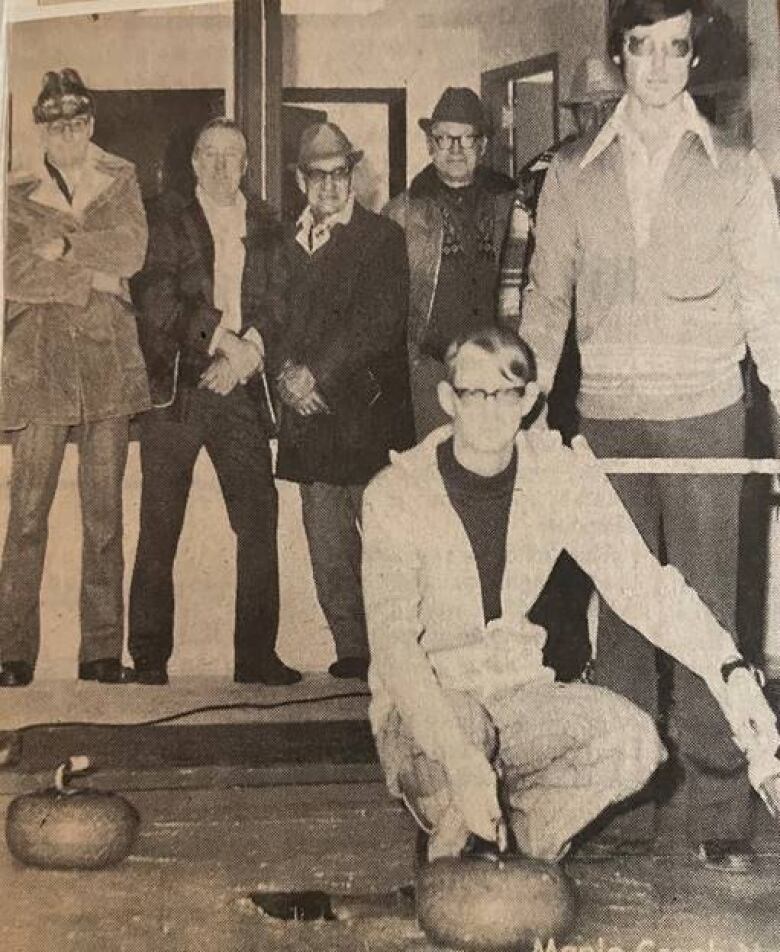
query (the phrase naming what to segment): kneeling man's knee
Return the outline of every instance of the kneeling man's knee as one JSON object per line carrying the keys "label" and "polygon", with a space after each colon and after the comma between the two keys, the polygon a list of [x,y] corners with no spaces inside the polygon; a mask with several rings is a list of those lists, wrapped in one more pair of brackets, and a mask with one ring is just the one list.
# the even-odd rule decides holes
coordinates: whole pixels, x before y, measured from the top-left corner
{"label": "kneeling man's knee", "polygon": [[629,702],[625,702],[626,708],[621,715],[614,738],[619,749],[615,752],[622,766],[623,781],[627,790],[632,791],[641,789],[653,773],[668,757],[667,751],[660,737],[654,720],[647,714]]}

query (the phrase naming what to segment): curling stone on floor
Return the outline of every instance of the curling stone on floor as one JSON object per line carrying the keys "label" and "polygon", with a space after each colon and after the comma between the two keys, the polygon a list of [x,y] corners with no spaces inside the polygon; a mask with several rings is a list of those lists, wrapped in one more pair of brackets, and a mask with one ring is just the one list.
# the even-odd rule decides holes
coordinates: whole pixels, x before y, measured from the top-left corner
{"label": "curling stone on floor", "polygon": [[97,869],[115,865],[128,855],[136,838],[140,818],[132,804],[118,794],[99,790],[68,787],[73,774],[86,772],[90,765],[87,757],[71,757],[68,762],[57,768],[54,788],[16,797],[9,805],[6,820],[6,839],[11,854],[23,864],[48,869]]}
{"label": "curling stone on floor", "polygon": [[525,952],[533,949],[536,942],[561,941],[572,930],[576,913],[576,895],[573,883],[557,865],[516,855],[504,854],[496,857],[470,856],[459,858],[439,858],[419,867],[417,879],[417,913],[420,926],[432,942],[469,952]]}

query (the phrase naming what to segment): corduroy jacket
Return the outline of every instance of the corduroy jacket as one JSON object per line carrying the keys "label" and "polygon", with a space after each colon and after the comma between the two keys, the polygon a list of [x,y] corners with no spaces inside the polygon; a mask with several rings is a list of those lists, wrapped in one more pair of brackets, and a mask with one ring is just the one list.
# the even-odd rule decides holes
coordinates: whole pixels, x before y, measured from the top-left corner
{"label": "corduroy jacket", "polygon": [[[147,224],[133,165],[90,144],[84,169],[71,207],[44,168],[12,184],[8,190],[5,271],[6,314],[0,406],[0,429],[16,429],[32,422],[67,425],[135,414],[150,406],[146,371],[137,336],[136,317],[126,290],[127,280],[142,266],[147,242]],[[33,253],[35,245],[66,236],[70,246],[63,258],[49,262]],[[115,286],[115,293],[92,288],[94,272],[102,272]]]}

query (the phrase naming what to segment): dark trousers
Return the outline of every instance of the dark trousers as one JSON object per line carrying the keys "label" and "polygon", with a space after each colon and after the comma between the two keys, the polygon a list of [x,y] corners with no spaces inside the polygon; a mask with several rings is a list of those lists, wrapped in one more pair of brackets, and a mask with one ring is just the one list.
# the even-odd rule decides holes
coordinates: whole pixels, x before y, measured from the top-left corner
{"label": "dark trousers", "polygon": [[[650,549],[664,561],[677,567],[726,630],[736,633],[736,613],[741,477],[716,475],[616,475],[610,480]],[[750,791],[743,758],[732,741],[726,721],[703,681],[683,666],[672,661],[667,729],[684,767],[689,831],[698,840],[747,837],[750,823]],[[581,430],[598,457],[741,457],[744,452],[745,426],[744,406],[741,402],[716,413],[680,421],[582,420]],[[660,713],[655,649],[638,633],[621,620],[601,601],[595,667],[596,682],[621,694],[655,717]],[[651,803],[618,818],[612,829],[616,835],[639,839],[653,834],[654,813]]]}
{"label": "dark trousers", "polygon": [[78,483],[81,502],[82,538],[80,610],[81,635],[79,662],[121,658],[123,639],[122,485],[127,456],[128,422],[127,416],[72,426],[32,423],[12,435],[13,459],[10,492],[10,510],[0,575],[0,655],[5,663],[23,661],[35,667],[40,645],[40,591],[48,534],[48,520],[69,435],[75,436],[79,450]]}
{"label": "dark trousers", "polygon": [[302,511],[318,601],[334,638],[337,657],[367,657],[369,653],[362,594],[361,573],[361,541],[358,529],[364,485],[345,486],[322,483],[301,484]]}
{"label": "dark trousers", "polygon": [[277,535],[278,499],[273,479],[270,449],[256,410],[241,387],[225,398],[204,390],[183,393],[185,404],[181,422],[165,411],[151,411],[142,418],[140,439],[142,478],[140,533],[130,594],[129,650],[138,666],[164,666],[172,654],[174,610],[173,566],[184,517],[196,459],[203,446],[213,463],[225,501],[230,524],[237,541],[237,583],[234,638],[236,676],[257,677],[275,649],[279,614]]}

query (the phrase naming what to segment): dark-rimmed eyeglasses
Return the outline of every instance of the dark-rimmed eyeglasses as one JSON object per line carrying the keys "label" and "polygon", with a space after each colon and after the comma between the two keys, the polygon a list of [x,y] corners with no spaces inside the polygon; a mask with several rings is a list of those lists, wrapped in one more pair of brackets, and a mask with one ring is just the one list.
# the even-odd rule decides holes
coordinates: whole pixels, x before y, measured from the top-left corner
{"label": "dark-rimmed eyeglasses", "polygon": [[489,391],[482,388],[467,388],[457,387],[451,384],[453,391],[462,402],[469,405],[485,405],[490,401],[501,407],[516,407],[521,403],[526,391],[525,385],[521,385]]}
{"label": "dark-rimmed eyeglasses", "polygon": [[71,134],[76,135],[85,133],[88,128],[90,120],[89,116],[82,115],[69,119],[61,119],[46,123],[47,132],[51,135],[61,137],[65,134],[66,130],[70,130]]}
{"label": "dark-rimmed eyeglasses", "polygon": [[655,38],[648,36],[640,36],[629,34],[624,37],[624,49],[629,55],[639,58],[648,58],[655,55],[660,48],[669,59],[685,59],[692,51],[692,43],[689,37],[676,38],[659,42]]}
{"label": "dark-rimmed eyeglasses", "polygon": [[325,185],[328,181],[332,181],[336,185],[343,185],[349,181],[352,171],[351,167],[344,165],[328,171],[320,169],[305,169],[303,174],[309,183],[318,186]]}
{"label": "dark-rimmed eyeglasses", "polygon": [[482,137],[480,134],[472,133],[466,133],[460,135],[438,134],[431,134],[430,138],[437,148],[442,151],[449,150],[456,146],[465,151],[473,150]]}

